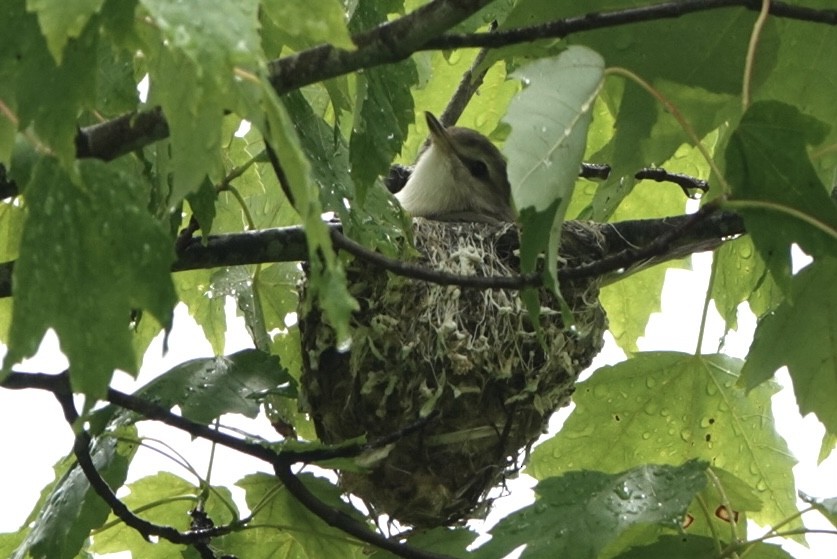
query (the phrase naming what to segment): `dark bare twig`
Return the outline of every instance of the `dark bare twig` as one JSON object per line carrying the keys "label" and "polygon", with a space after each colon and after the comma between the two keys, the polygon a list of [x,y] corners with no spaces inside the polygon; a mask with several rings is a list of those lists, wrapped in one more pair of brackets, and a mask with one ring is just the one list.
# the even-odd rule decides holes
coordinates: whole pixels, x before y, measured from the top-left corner
{"label": "dark bare twig", "polygon": [[[207,538],[229,533],[234,526],[225,526],[208,530],[182,533],[172,527],[155,524],[138,517],[119,499],[98,471],[90,451],[91,439],[87,431],[81,430],[75,437],[73,451],[79,466],[93,489],[105,502],[119,519],[142,535],[147,539],[154,535],[178,544],[191,545],[201,542]],[[32,385],[52,392],[62,409],[67,422],[72,425],[79,419],[74,403],[68,372],[55,375],[23,375],[17,372],[10,375],[13,388],[23,388],[25,380],[32,380]]]}
{"label": "dark bare twig", "polygon": [[582,162],[579,177],[588,179],[605,180],[609,177],[612,168],[606,164],[601,164]]}
{"label": "dark bare twig", "polygon": [[543,284],[540,275],[536,274],[509,276],[468,276],[444,272],[388,257],[367,248],[350,239],[338,231],[332,230],[332,241],[335,247],[342,249],[359,258],[398,275],[441,285],[454,285],[465,287],[496,289],[521,289],[527,287],[537,287]]}
{"label": "dark bare twig", "polygon": [[678,185],[683,191],[686,196],[691,199],[698,199],[697,190],[704,194],[709,191],[709,185],[707,181],[683,174],[670,172],[660,167],[642,169],[635,174],[635,178],[639,180],[649,179],[658,182],[671,182]]}
{"label": "dark bare twig", "polygon": [[[412,559],[442,559],[446,557],[421,550],[389,539],[368,529],[365,525],[316,498],[290,470],[294,463],[351,456],[386,445],[425,426],[434,416],[418,421],[375,443],[306,452],[275,451],[259,444],[238,439],[174,414],[160,406],[112,389],[108,391],[107,401],[134,412],[148,419],[158,420],[184,431],[260,459],[272,465],[277,475],[291,493],[308,509],[327,523],[350,534],[365,542],[387,550],[399,556]],[[151,523],[136,516],[119,500],[98,472],[90,454],[90,436],[85,430],[77,436],[74,451],[78,462],[95,491],[104,499],[120,519],[146,537],[157,536],[179,544],[201,546],[209,538],[225,534],[249,521],[244,519],[235,524],[182,533],[172,528]],[[68,422],[72,423],[79,419],[74,404],[67,374],[54,375],[12,372],[0,385],[12,389],[36,388],[52,392],[60,403]]]}
{"label": "dark bare twig", "polygon": [[584,264],[571,268],[565,268],[559,271],[559,277],[571,280],[602,276],[615,272],[620,272],[616,279],[634,271],[633,269],[659,256],[671,254],[670,248],[679,239],[685,236],[719,210],[719,206],[715,204],[706,204],[697,212],[689,216],[676,226],[643,246],[635,247],[628,247],[612,255],[588,264]]}
{"label": "dark bare twig", "polygon": [[[283,465],[277,465],[274,470],[277,477],[282,481],[285,488],[305,507],[328,524],[341,530],[361,540],[368,541],[364,536],[372,533],[361,523],[339,510],[326,505],[312,494],[291,470],[289,466]],[[376,542],[368,542],[406,559],[453,559],[449,556],[436,554],[406,545],[374,533],[376,537]]]}
{"label": "dark bare twig", "polygon": [[[446,34],[432,39],[422,46],[420,50],[444,50],[460,48],[496,48],[543,39],[559,39],[575,33],[669,18],[678,18],[688,14],[724,8],[738,7],[759,12],[762,5],[761,0],[677,0],[652,5],[585,14],[537,25],[488,33]],[[770,14],[779,17],[829,25],[837,25],[837,10],[807,8],[773,0],[770,4]]]}

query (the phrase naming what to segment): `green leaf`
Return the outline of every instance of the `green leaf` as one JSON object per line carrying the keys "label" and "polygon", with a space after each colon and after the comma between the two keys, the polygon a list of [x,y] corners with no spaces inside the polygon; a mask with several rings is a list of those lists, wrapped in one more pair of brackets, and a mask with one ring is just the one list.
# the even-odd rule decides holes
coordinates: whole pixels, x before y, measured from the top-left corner
{"label": "green leaf", "polygon": [[[606,131],[608,142],[589,156],[590,160],[609,164],[611,168],[610,178],[596,188],[588,209],[581,216],[598,220],[610,219],[616,209],[620,208],[626,196],[634,190],[637,182],[634,176],[641,168],[659,165],[671,171],[682,172],[698,178],[710,176],[708,165],[680,124],[669,111],[635,83],[627,81],[621,91],[614,84],[607,87],[611,104],[616,107],[606,120],[615,119],[612,128]],[[708,151],[712,154],[713,146],[708,134],[726,121],[735,119],[740,111],[740,101],[731,95],[715,94],[697,87],[685,86],[679,83],[659,80],[652,85],[663,95],[673,103],[692,127]],[[621,214],[621,218],[643,218],[657,211],[656,203],[645,205],[645,213]],[[680,195],[681,203],[686,199],[675,185],[655,183],[658,190],[669,189]]]}
{"label": "green leaf", "polygon": [[[251,559],[273,559],[278,556],[302,559],[315,559],[333,557],[361,559],[366,556],[364,545],[352,539],[339,529],[330,526],[307,510],[282,485],[274,476],[260,473],[246,476],[236,484],[246,492],[245,497],[249,509],[255,512],[251,529],[238,532],[213,540],[213,545],[225,553]],[[308,489],[321,499],[340,510],[358,517],[339,497],[340,491],[335,486],[320,478],[304,473],[300,478]]]}
{"label": "green leaf", "polygon": [[716,268],[715,279],[712,285],[712,295],[719,313],[726,320],[727,328],[736,329],[738,306],[742,302],[747,301],[752,312],[759,318],[781,302],[783,295],[777,284],[768,272],[767,265],[756,250],[750,236],[743,236],[725,243],[716,252],[713,264]]}
{"label": "green leaf", "polygon": [[[519,212],[522,224],[521,247],[521,265],[523,272],[533,272],[540,253],[557,254],[561,225],[572,194],[585,144],[587,128],[591,119],[591,108],[603,81],[604,62],[599,55],[585,48],[575,47],[554,58],[537,61],[514,72],[512,76],[522,81],[527,87],[513,99],[503,120],[513,128],[502,150],[508,158],[508,172],[514,202]],[[547,258],[547,277],[553,288],[557,287],[557,259]]]}
{"label": "green leaf", "polygon": [[811,256],[837,255],[837,205],[829,196],[812,165],[807,150],[808,145],[822,142],[828,129],[825,124],[803,114],[796,107],[773,101],[765,101],[752,104],[731,137],[725,153],[728,180],[732,189],[732,200],[741,200],[730,205],[743,215],[747,230],[752,236],[755,246],[767,263],[775,280],[783,285],[789,272],[787,267],[790,244],[796,243]]}
{"label": "green leaf", "polygon": [[[264,144],[262,134],[255,126],[243,137],[234,136],[241,119],[228,117],[225,122],[223,137],[228,139],[224,153],[224,157],[227,177],[235,176],[229,183],[231,188],[215,195],[215,207],[216,215],[213,221],[213,231],[220,233],[237,232],[253,228],[258,229],[299,224],[300,220],[298,214],[284,196],[271,167],[258,161],[264,161]],[[232,188],[238,193],[233,195]]]}
{"label": "green leaf", "polygon": [[226,337],[226,319],[225,308],[226,294],[222,292],[216,292],[213,288],[212,279],[216,271],[212,270],[195,270],[177,273],[173,278],[182,302],[186,304],[190,314],[200,326],[215,355],[223,355]]}
{"label": "green leaf", "polygon": [[231,297],[235,300],[239,315],[244,318],[245,325],[257,349],[268,352],[270,344],[269,337],[265,323],[260,299],[256,297],[254,276],[258,276],[259,266],[253,267],[256,271],[251,273],[248,266],[236,266],[215,270],[212,275],[210,291],[212,299],[222,304],[226,297]]}
{"label": "green leaf", "polygon": [[[837,139],[837,127],[832,126],[837,122],[837,105],[829,88],[821,85],[827,83],[837,83],[837,67],[829,62],[837,57],[837,44],[834,40],[834,29],[829,26],[810,25],[806,22],[783,18],[771,18],[781,40],[775,67],[772,72],[763,74],[764,84],[754,89],[754,100],[781,100],[792,104],[818,120],[832,125],[831,131],[824,144],[833,146]],[[814,162],[821,171],[820,177],[828,184],[833,180],[834,161],[823,156]],[[814,9],[834,9],[834,3],[830,0],[806,0],[805,6]]]}
{"label": "green leaf", "polygon": [[339,0],[320,0],[316,2],[311,2],[307,0],[267,0],[262,3],[262,7],[267,17],[271,18],[284,35],[288,35],[292,43],[298,47],[312,46],[321,43],[330,43],[337,47],[352,50],[354,46],[347,28],[345,9]]}
{"label": "green leaf", "polygon": [[257,350],[244,350],[225,357],[204,358],[187,361],[169,370],[138,391],[137,396],[147,399],[167,408],[180,406],[183,416],[200,423],[208,424],[225,413],[236,413],[255,418],[260,409],[257,396],[264,391],[272,389],[291,380],[277,358]]}
{"label": "green leaf", "polygon": [[[393,240],[403,238],[405,229],[412,228],[390,194],[379,184],[368,190],[362,200],[357,196],[354,182],[350,172],[349,148],[342,135],[314,113],[311,106],[300,93],[292,93],[282,97],[292,118],[303,149],[312,165],[312,176],[318,187],[323,208],[336,213],[346,234],[364,245],[374,247],[391,256],[395,255],[397,247]],[[346,199],[351,200],[351,206],[347,208]]]}
{"label": "green leaf", "polygon": [[[464,527],[440,527],[431,529],[426,529],[410,534],[406,540],[408,544],[421,550],[451,557],[459,557],[464,558],[472,556],[466,549],[477,539],[478,534]],[[375,548],[369,559],[394,559],[397,557],[389,552]]]}
{"label": "green leaf", "polygon": [[75,155],[75,138],[77,131],[77,117],[81,108],[93,104],[96,96],[95,82],[96,78],[98,33],[94,26],[88,26],[82,34],[66,45],[60,66],[48,50],[44,37],[40,34],[35,14],[23,13],[23,2],[3,2],[0,17],[0,52],[7,53],[0,61],[0,81],[9,80],[10,88],[0,84],[0,93],[11,99],[3,101],[17,111],[17,130],[24,130],[33,124],[38,140],[46,144],[68,169]]}
{"label": "green leaf", "polygon": [[536,487],[536,503],[506,517],[490,530],[493,539],[477,551],[477,557],[500,557],[521,545],[527,545],[520,558],[572,557],[576,559],[595,559],[603,548],[631,526],[639,524],[656,524],[679,526],[690,502],[706,483],[706,463],[693,460],[678,467],[650,465],[642,466],[615,474],[592,471],[569,472],[561,476],[543,479]]}
{"label": "green leaf", "polygon": [[[485,77],[479,89],[479,95],[473,96],[455,125],[471,128],[497,141],[504,139],[505,135],[496,134],[500,120],[512,98],[520,89],[519,81],[506,79],[505,66],[499,64],[492,67]],[[439,116],[445,108],[463,75],[471,67],[474,57],[464,50],[447,53],[431,53],[428,62],[432,73],[426,81],[420,81],[412,90],[415,107],[421,110],[428,110]],[[425,118],[418,118],[409,128],[409,133],[397,161],[403,164],[413,164],[421,146],[428,137],[428,130]]]}
{"label": "green leaf", "polygon": [[[55,484],[42,502],[33,527],[11,558],[18,559],[29,557],[36,559],[74,559],[93,530],[103,525],[110,511],[108,506],[95,493],[78,465],[69,468]],[[95,467],[111,488],[118,488],[124,483],[130,462],[136,451],[136,444],[116,440],[136,439],[135,427],[122,427],[103,437],[99,437],[92,446],[91,453]]]}
{"label": "green leaf", "polygon": [[352,312],[358,308],[357,303],[348,292],[345,275],[331,244],[329,229],[321,218],[322,210],[316,185],[312,180],[310,163],[305,156],[286,109],[268,83],[263,85],[263,93],[267,111],[267,123],[258,123],[268,128],[262,132],[270,137],[271,143],[283,167],[294,201],[294,205],[301,218],[305,229],[309,255],[309,293],[318,303],[330,325],[335,329],[337,339],[341,344],[349,339],[349,319]]}
{"label": "green leaf", "polygon": [[[725,10],[713,10],[660,21],[637,22],[630,25],[611,27],[570,35],[566,40],[571,44],[584,45],[600,53],[611,67],[618,66],[627,68],[649,81],[663,79],[720,93],[739,94],[741,87],[741,75],[747,53],[745,38],[751,34],[756,14],[742,8]],[[601,11],[608,11],[636,7],[640,4],[634,0],[587,0],[583,2],[556,2],[548,0],[520,0],[501,26],[505,28],[535,24],[557,19]],[[759,78],[767,75],[776,63],[777,51],[781,44],[777,31],[776,18],[769,18],[763,28],[753,73]],[[678,56],[671,56],[675,47]],[[685,44],[689,48],[677,48]]]}
{"label": "green leaf", "polygon": [[[130,493],[122,499],[126,506],[143,518],[159,525],[168,526],[184,532],[190,529],[190,512],[198,505],[201,488],[167,472],[159,472],[126,485]],[[137,531],[118,520],[115,516],[111,515],[108,528],[97,532],[94,536],[91,551],[97,554],[114,553],[129,551],[135,557],[146,559],[165,559],[179,556],[184,546],[171,543],[163,538],[153,546]],[[203,509],[216,526],[222,525],[238,519],[237,514],[234,518],[230,510],[233,502],[229,490],[225,488],[212,488],[206,501],[202,503]]]}
{"label": "green leaf", "polygon": [[147,213],[147,186],[135,175],[128,159],[108,164],[93,160],[79,161],[76,166],[78,177],[70,177],[54,159],[42,158],[24,191],[28,213],[21,244],[21,253],[14,270],[15,304],[5,368],[34,353],[48,327],[55,329],[70,363],[72,389],[97,398],[103,396],[115,368],[136,374],[138,357],[133,353],[128,323],[132,309],[146,309],[167,329],[171,323],[171,313],[176,300],[170,274],[173,257],[171,241],[160,224]]}
{"label": "green leaf", "polygon": [[833,405],[837,397],[837,291],[834,286],[837,279],[837,258],[817,259],[793,278],[791,284],[791,296],[771,314],[764,317],[757,327],[753,342],[742,371],[742,380],[749,390],[770,378],[779,367],[788,365],[801,415],[805,415],[813,411],[831,433],[837,432],[837,408]]}
{"label": "green leaf", "polygon": [[57,2],[53,0],[26,0],[27,11],[36,13],[42,31],[46,39],[49,50],[57,64],[61,65],[63,50],[69,39],[78,38],[92,16],[101,10],[104,0],[84,0],[69,2]]}
{"label": "green leaf", "polygon": [[137,79],[134,74],[135,53],[129,49],[119,48],[106,41],[99,41],[97,52],[96,95],[96,101],[95,105],[97,113],[107,116],[114,117],[136,109],[139,102],[139,97],[137,89]]}
{"label": "green leaf", "polygon": [[[269,331],[280,330],[285,330],[287,326],[285,321],[289,314],[297,311],[299,295],[298,290],[301,273],[296,263],[275,263],[260,270],[255,279],[254,287],[263,310],[265,324]],[[282,363],[287,365],[283,358]]]}
{"label": "green leaf", "polygon": [[[620,347],[629,354],[638,351],[636,342],[644,333],[650,316],[661,309],[661,294],[668,269],[688,267],[685,260],[674,260],[630,275],[602,288],[599,299],[608,313],[608,327]],[[679,188],[672,184],[662,184],[650,181],[644,181],[637,184],[613,213],[613,220],[659,217],[664,217],[684,213],[686,199]],[[662,166],[670,171],[688,173],[699,177],[706,167],[697,150],[683,146],[676,155]]]}
{"label": "green leaf", "polygon": [[192,4],[162,0],[140,0],[147,12],[148,24],[139,28],[147,55],[150,78],[149,103],[161,105],[169,126],[173,167],[173,188],[169,204],[174,205],[186,195],[196,190],[207,175],[214,181],[222,177],[220,146],[224,110],[237,106],[236,94],[240,74],[257,75],[264,58],[260,43],[257,0],[238,1],[232,4],[223,0],[206,0],[201,3],[201,9],[196,10]]}
{"label": "green leaf", "polygon": [[418,79],[415,63],[410,59],[397,64],[367,69],[357,76],[357,103],[350,142],[351,175],[356,185],[361,203],[366,191],[378,177],[386,174],[392,161],[400,151],[407,135],[408,127],[414,121],[414,106],[410,88]]}
{"label": "green leaf", "polygon": [[0,555],[7,557],[11,557],[14,552],[24,540],[26,535],[26,531],[20,530],[16,532],[6,533],[0,534]]}
{"label": "green leaf", "polygon": [[823,436],[817,461],[817,465],[822,464],[831,454],[837,446],[837,434],[826,431]]}
{"label": "green leaf", "polygon": [[694,458],[707,459],[714,467],[723,468],[755,489],[765,506],[751,517],[762,525],[777,524],[796,513],[792,468],[795,463],[784,440],[774,430],[769,398],[778,390],[773,383],[761,385],[747,394],[736,385],[741,362],[722,355],[696,357],[677,353],[641,353],[617,365],[598,369],[589,380],[579,384],[573,399],[576,406],[560,433],[533,451],[527,472],[539,479],[578,469],[597,468],[612,472],[646,463],[677,463]]}
{"label": "green leaf", "polygon": [[[717,556],[718,552],[718,542],[713,538],[704,536],[678,535],[661,536],[654,544],[635,547],[615,557],[614,559],[639,559],[669,557],[680,559],[704,559]],[[793,559],[789,553],[777,545],[768,544],[759,542],[752,545],[746,546],[747,551],[745,556],[749,559]],[[725,547],[726,543],[722,542],[720,546]]]}

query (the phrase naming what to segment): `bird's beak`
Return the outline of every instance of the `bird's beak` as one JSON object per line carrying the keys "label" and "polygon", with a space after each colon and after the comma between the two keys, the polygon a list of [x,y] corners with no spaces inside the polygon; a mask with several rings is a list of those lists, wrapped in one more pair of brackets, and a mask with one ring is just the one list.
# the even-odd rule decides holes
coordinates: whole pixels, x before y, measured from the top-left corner
{"label": "bird's beak", "polygon": [[449,135],[446,129],[438,119],[431,113],[426,111],[425,114],[426,121],[428,125],[432,143],[446,153],[456,154]]}

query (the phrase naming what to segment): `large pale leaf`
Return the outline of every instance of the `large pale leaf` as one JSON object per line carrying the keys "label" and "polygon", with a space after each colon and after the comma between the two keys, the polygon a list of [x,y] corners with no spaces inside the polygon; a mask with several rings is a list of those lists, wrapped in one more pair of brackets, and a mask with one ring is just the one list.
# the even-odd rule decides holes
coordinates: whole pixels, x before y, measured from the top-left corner
{"label": "large pale leaf", "polygon": [[[560,229],[576,180],[585,145],[587,128],[590,122],[593,103],[603,81],[604,61],[597,53],[582,47],[573,47],[555,58],[540,60],[519,69],[512,75],[523,82],[525,88],[512,101],[503,120],[513,128],[502,150],[508,158],[508,172],[514,203],[519,213],[522,226],[521,249],[521,264],[524,272],[534,271],[539,253],[557,254]],[[548,257],[547,274],[554,287],[557,280],[557,259]]]}
{"label": "large pale leaf", "polygon": [[578,469],[603,469],[611,472],[645,463],[677,463],[693,458],[707,459],[711,465],[727,470],[755,489],[765,505],[751,517],[762,525],[776,524],[796,513],[792,468],[795,463],[784,440],[774,430],[769,398],[778,390],[772,383],[762,384],[747,394],[736,383],[741,362],[722,355],[696,357],[677,353],[641,353],[623,363],[597,370],[589,380],[579,384],[573,400],[577,406],[559,433],[534,451],[527,471],[539,479]]}
{"label": "large pale leaf", "polygon": [[169,327],[176,298],[171,280],[170,269],[173,256],[170,239],[162,227],[147,211],[147,185],[133,173],[135,169],[124,161],[107,164],[92,159],[77,162],[77,177],[69,177],[54,159],[42,158],[25,190],[28,214],[21,243],[21,253],[14,271],[15,305],[8,352],[4,362],[6,368],[35,353],[47,328],[54,328],[69,362],[73,389],[95,397],[104,395],[114,369],[137,373],[137,357],[133,352],[128,324],[132,309],[147,309],[164,326]]}
{"label": "large pale leaf", "polygon": [[791,284],[791,296],[772,313],[764,317],[758,325],[752,345],[742,371],[742,381],[751,389],[773,376],[774,372],[784,364],[788,367],[794,386],[794,390],[802,415],[813,411],[831,433],[837,432],[837,330],[837,258],[824,258],[811,264],[794,277]]}
{"label": "large pale leaf", "polygon": [[491,530],[492,540],[477,551],[478,558],[501,557],[521,545],[526,545],[521,558],[543,559],[557,557],[572,557],[576,559],[595,559],[606,545],[634,525],[660,524],[672,527],[680,525],[690,502],[706,483],[706,462],[690,461],[678,467],[649,465],[614,474],[608,474],[596,471],[567,472],[561,476],[543,479],[535,489],[537,495],[535,503],[505,518]]}

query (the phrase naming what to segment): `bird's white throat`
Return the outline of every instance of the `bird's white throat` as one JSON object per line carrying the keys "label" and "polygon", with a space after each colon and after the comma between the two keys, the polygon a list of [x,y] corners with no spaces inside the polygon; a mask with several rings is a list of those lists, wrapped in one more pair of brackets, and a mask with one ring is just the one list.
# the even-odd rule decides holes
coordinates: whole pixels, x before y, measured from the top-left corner
{"label": "bird's white throat", "polygon": [[402,190],[397,193],[396,197],[404,209],[414,216],[429,216],[458,211],[468,208],[467,189],[455,183],[462,178],[462,172],[452,167],[458,163],[458,159],[447,156],[436,146],[431,144],[428,148],[420,157],[410,177]]}

